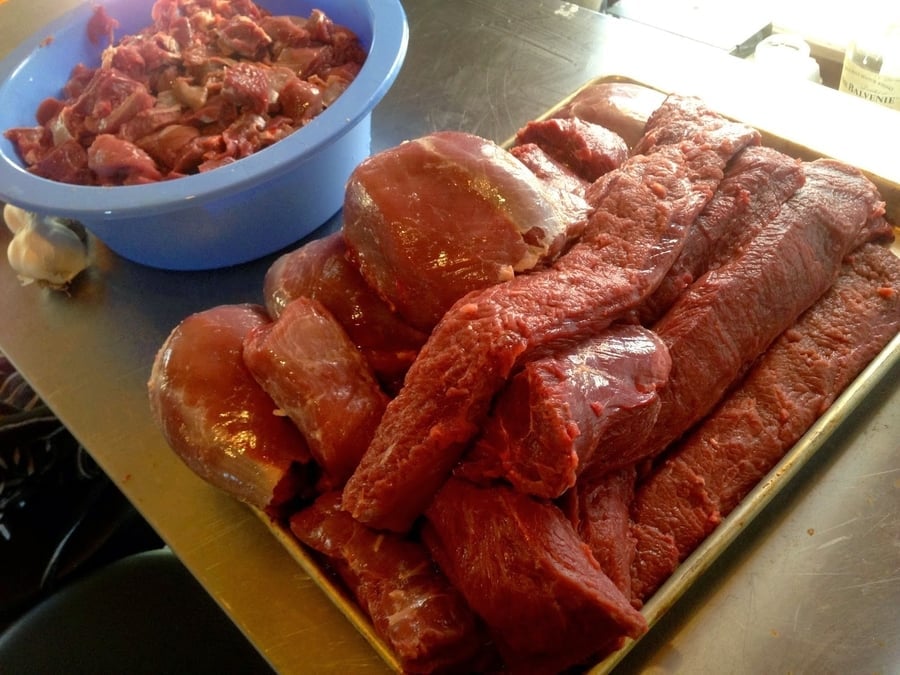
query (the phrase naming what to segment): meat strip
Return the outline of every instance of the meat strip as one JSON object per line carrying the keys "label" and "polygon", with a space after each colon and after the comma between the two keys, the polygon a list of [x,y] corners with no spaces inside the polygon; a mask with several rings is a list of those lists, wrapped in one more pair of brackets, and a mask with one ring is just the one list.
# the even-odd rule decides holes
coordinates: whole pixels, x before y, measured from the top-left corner
{"label": "meat strip", "polygon": [[656,291],[640,309],[640,320],[645,325],[652,325],[668,310],[684,289],[709,269],[722,264],[739,251],[770,221],[778,214],[784,201],[791,197],[805,181],[801,162],[766,146],[754,146],[745,149],[734,159],[716,193],[694,224],[685,242],[684,248]]}
{"label": "meat strip", "polygon": [[619,457],[623,464],[654,456],[705,416],[763,351],[829,288],[839,271],[842,260],[870,223],[878,232],[885,208],[876,188],[859,170],[833,160],[823,159],[805,164],[806,182],[783,207],[772,223],[753,239],[740,256],[701,277],[678,300],[654,328],[668,347],[673,361],[670,379],[661,391],[662,407],[654,430],[647,439]]}
{"label": "meat strip", "polygon": [[739,141],[730,137],[715,145],[670,145],[649,156],[636,156],[592,185],[594,211],[583,236],[552,266],[470,294],[457,301],[438,324],[408,372],[403,388],[389,405],[370,446],[344,492],[344,506],[358,519],[377,528],[406,531],[424,510],[486,418],[492,398],[501,389],[516,365],[541,352],[597,334],[638,306],[656,287],[680,251],[688,228],[711,197],[732,154],[756,134],[745,127]]}
{"label": "meat strip", "polygon": [[604,464],[603,455],[614,454],[650,433],[659,411],[658,389],[666,382],[671,364],[666,347],[656,335],[637,325],[617,325],[564,351],[528,362],[511,379],[499,396],[481,436],[455,471],[469,479],[504,478],[522,492],[549,499],[558,497],[574,485],[578,476],[592,463]]}
{"label": "meat strip", "polygon": [[531,498],[505,486],[479,487],[455,477],[446,482],[428,509],[422,535],[435,560],[479,616],[484,620],[504,660],[512,672],[555,673],[619,647],[626,636],[634,638],[646,631],[646,622],[604,572],[558,507]]}
{"label": "meat strip", "polygon": [[299,540],[325,557],[329,565],[336,570],[371,620],[376,631],[391,647],[401,664],[404,673],[476,672],[483,663],[492,661],[481,625],[461,594],[436,566],[424,544],[397,535],[376,532],[357,522],[340,509],[340,492],[330,492],[322,495],[310,506],[294,514],[290,520],[290,529]]}
{"label": "meat strip", "polygon": [[[868,243],[847,257],[839,277],[824,296],[772,344],[744,380],[694,432],[668,452],[665,460],[641,485],[631,511],[636,524],[671,537],[677,547],[678,561],[685,559],[773,467],[900,329],[900,260],[885,247]],[[642,593],[650,594],[673,571],[639,564]],[[653,555],[652,540],[638,545],[638,560]]]}

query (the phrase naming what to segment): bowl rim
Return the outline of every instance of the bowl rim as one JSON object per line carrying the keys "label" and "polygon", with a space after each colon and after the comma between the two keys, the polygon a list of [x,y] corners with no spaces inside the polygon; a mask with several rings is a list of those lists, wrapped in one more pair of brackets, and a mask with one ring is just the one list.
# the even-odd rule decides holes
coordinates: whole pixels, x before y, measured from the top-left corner
{"label": "bowl rim", "polygon": [[[209,202],[261,184],[273,177],[280,176],[311,160],[367,117],[393,84],[405,59],[409,38],[407,17],[399,0],[363,0],[371,16],[377,15],[366,60],[359,74],[335,102],[303,127],[270,146],[228,165],[203,173],[143,185],[127,186],[88,186],[68,184],[37,176],[27,171],[16,156],[15,161],[5,153],[0,153],[0,200],[34,212],[72,218],[116,220],[155,213],[165,213]],[[0,91],[36,50],[41,48],[47,36],[57,34],[72,23],[89,19],[97,3],[83,3],[47,24],[15,47],[0,63]]]}

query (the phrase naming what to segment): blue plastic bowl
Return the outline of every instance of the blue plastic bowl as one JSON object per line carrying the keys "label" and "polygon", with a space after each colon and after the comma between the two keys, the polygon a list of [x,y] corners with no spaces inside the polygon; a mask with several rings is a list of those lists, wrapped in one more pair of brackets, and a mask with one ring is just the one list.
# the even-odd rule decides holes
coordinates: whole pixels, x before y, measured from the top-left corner
{"label": "blue plastic bowl", "polygon": [[[354,168],[370,153],[371,112],[394,82],[407,52],[408,24],[400,0],[258,0],[258,4],[275,14],[307,15],[318,7],[337,23],[354,29],[368,52],[367,62],[349,88],[327,109],[301,129],[269,147],[232,164],[205,173],[147,185],[106,187],[74,186],[37,177],[26,171],[12,144],[0,135],[0,200],[43,214],[76,219],[113,251],[135,262],[162,269],[193,270],[219,268],[256,259],[292,244],[328,220],[342,207],[346,181]],[[47,97],[59,95],[75,64],[98,65],[103,45],[92,45],[85,32],[95,4],[86,2],[25,41],[0,63],[0,134],[11,127],[34,126],[37,107]],[[134,33],[150,23],[151,0],[102,0],[108,15],[120,22],[116,37]]]}

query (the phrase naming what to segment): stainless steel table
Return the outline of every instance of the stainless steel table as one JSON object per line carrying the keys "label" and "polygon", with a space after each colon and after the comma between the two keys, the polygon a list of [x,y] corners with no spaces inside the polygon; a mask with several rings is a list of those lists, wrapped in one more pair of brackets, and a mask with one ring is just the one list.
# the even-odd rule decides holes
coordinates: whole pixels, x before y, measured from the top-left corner
{"label": "stainless steel table", "polygon": [[[171,328],[187,314],[218,304],[261,300],[263,274],[275,256],[229,269],[198,273],[177,273],[148,269],[122,260],[97,245],[97,262],[69,297],[19,283],[7,265],[0,263],[0,347],[228,614],[280,673],[382,672],[385,665],[249,510],[200,481],[169,450],[149,415],[145,387],[154,354]],[[870,398],[851,415],[807,466],[638,645],[615,672],[748,673],[777,672],[900,672],[900,390],[895,367]],[[897,180],[900,117],[809,84],[782,82],[716,50],[555,0],[407,0],[412,42],[400,79],[374,114],[373,151],[436,129],[463,129],[501,141],[594,76],[621,73],[666,89],[699,94],[724,111]],[[0,4],[0,53],[76,3],[71,0],[7,0]],[[5,247],[10,235],[1,227],[0,243]]]}

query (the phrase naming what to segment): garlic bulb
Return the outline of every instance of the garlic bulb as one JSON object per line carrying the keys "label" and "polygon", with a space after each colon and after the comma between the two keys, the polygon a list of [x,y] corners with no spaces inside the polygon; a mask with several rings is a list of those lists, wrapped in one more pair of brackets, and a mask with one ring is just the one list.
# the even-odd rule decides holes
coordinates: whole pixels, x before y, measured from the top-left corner
{"label": "garlic bulb", "polygon": [[3,212],[4,220],[14,236],[7,249],[8,260],[24,285],[35,282],[56,290],[66,290],[74,278],[89,265],[86,233],[80,224],[55,217],[40,217],[13,205],[6,205]]}

